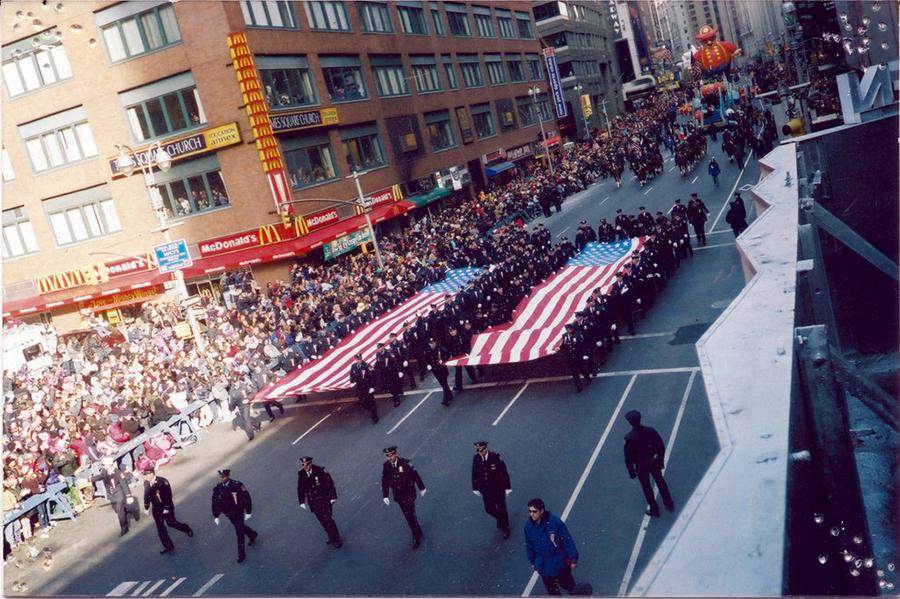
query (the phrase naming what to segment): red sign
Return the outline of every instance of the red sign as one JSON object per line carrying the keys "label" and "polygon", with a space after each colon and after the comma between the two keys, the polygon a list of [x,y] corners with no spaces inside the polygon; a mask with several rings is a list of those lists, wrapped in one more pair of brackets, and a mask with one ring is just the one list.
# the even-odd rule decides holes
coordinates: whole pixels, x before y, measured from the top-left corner
{"label": "red sign", "polygon": [[547,57],[555,56],[555,51],[553,47],[548,47],[543,49],[543,54],[546,58]]}
{"label": "red sign", "polygon": [[304,216],[303,218],[308,231],[312,231],[316,230],[340,220],[340,216],[337,209],[331,208],[333,209],[328,209]]}
{"label": "red sign", "polygon": [[202,257],[206,257],[218,255],[248,248],[260,246],[260,239],[258,230],[250,230],[198,242],[198,248],[199,252]]}
{"label": "red sign", "polygon": [[371,194],[368,198],[368,206],[373,207],[402,199],[402,193],[399,188],[399,185],[395,185],[391,187]]}
{"label": "red sign", "polygon": [[118,277],[132,274],[138,272],[147,271],[155,269],[156,265],[152,260],[138,257],[133,257],[106,263],[107,273],[110,278]]}

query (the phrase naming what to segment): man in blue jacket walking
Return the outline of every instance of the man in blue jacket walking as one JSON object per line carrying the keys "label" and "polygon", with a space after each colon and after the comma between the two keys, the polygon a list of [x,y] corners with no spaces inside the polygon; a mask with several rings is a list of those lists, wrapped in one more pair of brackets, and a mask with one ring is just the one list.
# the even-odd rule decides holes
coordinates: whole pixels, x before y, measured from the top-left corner
{"label": "man in blue jacket walking", "polygon": [[549,595],[560,595],[559,586],[572,595],[576,585],[572,572],[576,567],[578,560],[578,552],[574,541],[563,521],[545,509],[544,501],[536,497],[528,502],[529,519],[524,526],[526,545],[526,553],[532,568],[540,575]]}

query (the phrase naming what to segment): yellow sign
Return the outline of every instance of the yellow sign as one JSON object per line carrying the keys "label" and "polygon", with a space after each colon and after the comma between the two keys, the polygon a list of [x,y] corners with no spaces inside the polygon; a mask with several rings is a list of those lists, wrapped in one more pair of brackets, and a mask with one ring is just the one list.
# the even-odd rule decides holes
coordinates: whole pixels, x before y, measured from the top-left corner
{"label": "yellow sign", "polygon": [[208,150],[212,150],[240,143],[241,139],[237,123],[235,122],[207,130],[203,134],[206,140],[206,145]]}
{"label": "yellow sign", "polygon": [[108,271],[104,265],[100,264],[94,264],[88,267],[61,272],[35,278],[34,283],[39,295],[65,290],[86,285],[93,285],[104,282],[109,281]]}
{"label": "yellow sign", "polygon": [[591,117],[593,113],[590,96],[587,94],[581,94],[581,102],[583,115],[586,119]]}

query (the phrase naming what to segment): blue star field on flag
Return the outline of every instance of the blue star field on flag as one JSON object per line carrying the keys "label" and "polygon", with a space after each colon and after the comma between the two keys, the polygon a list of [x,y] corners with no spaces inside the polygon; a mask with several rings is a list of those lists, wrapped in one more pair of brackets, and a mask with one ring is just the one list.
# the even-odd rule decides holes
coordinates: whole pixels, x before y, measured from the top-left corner
{"label": "blue star field on flag", "polygon": [[611,264],[622,258],[632,251],[632,243],[630,239],[625,239],[610,243],[589,242],[580,253],[568,260],[565,266],[586,266],[597,267]]}
{"label": "blue star field on flag", "polygon": [[445,274],[445,278],[442,280],[427,286],[420,291],[420,293],[439,293],[444,294],[457,292],[468,284],[483,268],[479,267],[467,267],[449,270]]}

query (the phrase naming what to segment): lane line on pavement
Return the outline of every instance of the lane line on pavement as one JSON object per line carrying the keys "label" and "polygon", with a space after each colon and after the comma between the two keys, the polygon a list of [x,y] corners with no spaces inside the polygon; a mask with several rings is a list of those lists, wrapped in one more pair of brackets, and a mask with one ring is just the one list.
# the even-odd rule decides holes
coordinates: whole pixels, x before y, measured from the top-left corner
{"label": "lane line on pavement", "polygon": [[621,336],[620,339],[641,339],[646,338],[665,337],[674,336],[676,331],[670,331],[668,332],[652,333],[632,335],[625,336]]}
{"label": "lane line on pavement", "polygon": [[177,580],[164,591],[159,596],[167,596],[177,587],[187,579],[183,577]]}
{"label": "lane line on pavement", "polygon": [[143,581],[131,594],[131,596],[137,596],[153,581]]}
{"label": "lane line on pavement", "polygon": [[333,412],[328,414],[322,418],[313,425],[305,432],[302,435],[292,442],[292,446],[296,445],[297,443],[310,433],[323,422],[331,416]]}
{"label": "lane line on pavement", "polygon": [[571,226],[564,228],[557,236],[559,237],[563,237],[562,236],[565,232],[571,228]]}
{"label": "lane line on pavement", "polygon": [[208,581],[197,591],[192,595],[195,597],[202,595],[220,579],[225,575],[223,573],[219,573],[214,576]]}
{"label": "lane line on pavement", "polygon": [[391,434],[395,430],[425,402],[434,392],[430,391],[405,415],[386,433]]}
{"label": "lane line on pavement", "polygon": [[654,188],[654,186],[649,187],[644,193],[645,196],[651,192]]}
{"label": "lane line on pavement", "polygon": [[694,184],[698,180],[699,176],[695,176],[691,182],[691,184]]}
{"label": "lane line on pavement", "polygon": [[[729,230],[721,230],[719,231],[711,232],[706,232],[706,237],[713,235],[719,235],[727,233],[731,233],[731,231]],[[691,234],[691,238],[695,239],[697,238],[697,234]]]}
{"label": "lane line on pavement", "polygon": [[[573,507],[575,502],[583,487],[615,423],[617,422],[619,413],[638,376],[633,374],[628,383],[595,448],[583,472],[574,489],[564,510],[560,516],[560,519],[565,522]],[[538,577],[537,572],[533,572],[531,577],[521,597],[528,597],[533,589]]]}
{"label": "lane line on pavement", "polygon": [[604,203],[608,200],[610,196],[606,196],[598,205],[598,206],[603,204]]}
{"label": "lane line on pavement", "polygon": [[165,582],[165,579],[160,579],[152,586],[145,591],[141,596],[145,597],[148,596],[160,586]]}
{"label": "lane line on pavement", "polygon": [[522,394],[530,383],[526,381],[525,383],[516,395],[512,399],[492,424],[492,426],[496,426],[502,418],[517,400]]}
{"label": "lane line on pavement", "polygon": [[[638,534],[622,581],[618,591],[618,596],[622,597],[626,595],[642,545],[652,517],[645,514]],[[686,403],[693,385],[697,372],[693,371],[690,376],[679,407],[670,437],[667,444],[667,451],[671,457],[672,447],[676,438],[684,412]],[[658,489],[655,490],[654,497],[658,496]]]}
{"label": "lane line on pavement", "polygon": [[673,165],[672,168],[669,169],[669,173],[670,172],[674,171],[677,167],[677,165]]}
{"label": "lane line on pavement", "polygon": [[696,251],[717,248],[735,246],[735,242],[730,242],[728,243],[717,244],[711,245],[692,248]]}
{"label": "lane line on pavement", "polygon": [[122,596],[130,589],[134,586],[138,584],[138,581],[125,581],[118,585],[108,593],[107,592],[106,596]]}

